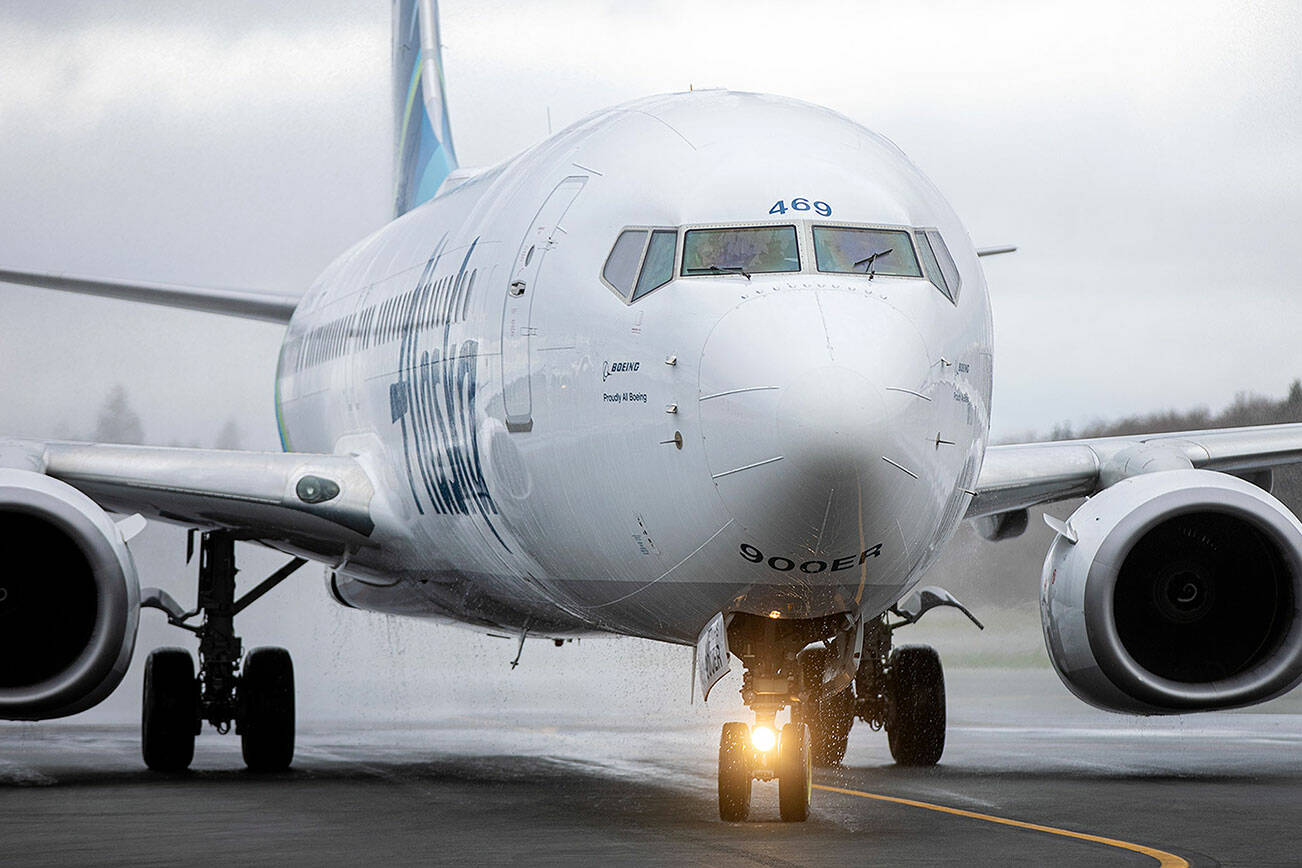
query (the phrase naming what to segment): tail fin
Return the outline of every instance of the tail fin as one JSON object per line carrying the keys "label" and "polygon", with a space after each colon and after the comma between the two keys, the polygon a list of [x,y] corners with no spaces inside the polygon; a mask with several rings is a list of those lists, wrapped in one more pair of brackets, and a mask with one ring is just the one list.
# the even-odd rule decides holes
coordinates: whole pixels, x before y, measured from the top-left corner
{"label": "tail fin", "polygon": [[437,0],[393,0],[393,89],[395,109],[395,216],[399,216],[432,198],[442,182],[457,165],[446,106],[438,25]]}

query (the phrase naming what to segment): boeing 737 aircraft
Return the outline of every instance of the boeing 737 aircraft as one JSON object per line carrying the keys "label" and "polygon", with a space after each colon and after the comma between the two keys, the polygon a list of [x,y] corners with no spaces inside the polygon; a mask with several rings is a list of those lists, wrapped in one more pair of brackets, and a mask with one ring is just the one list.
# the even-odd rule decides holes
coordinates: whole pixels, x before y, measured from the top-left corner
{"label": "boeing 737 aircraft", "polygon": [[[434,1],[394,0],[393,41],[396,166],[393,221],[339,256],[300,298],[6,270],[3,281],[281,323],[286,329],[274,382],[282,453],[0,440],[0,541],[37,557],[0,580],[0,718],[57,719],[93,707],[117,687],[132,657],[140,609],[153,607],[198,638],[198,661],[184,648],[152,650],[145,669],[142,738],[145,764],[160,771],[186,769],[203,723],[238,732],[249,769],[284,769],[294,754],[293,667],[284,648],[241,649],[236,616],[309,559],[328,567],[327,591],[340,605],[557,640],[598,630],[694,646],[702,693],[737,664],[750,720],[725,724],[719,745],[718,810],[725,821],[747,817],[753,781],[776,781],[783,820],[808,817],[812,765],[839,763],[855,719],[886,730],[893,758],[906,765],[936,764],[946,741],[942,663],[930,647],[895,644],[895,634],[936,606],[962,604],[920,580],[963,520],[993,541],[1022,533],[1033,505],[1088,496],[1057,532],[1044,564],[1041,601],[1046,647],[1065,686],[1087,703],[1122,713],[1161,714],[1245,706],[1279,696],[1302,681],[1302,524],[1270,493],[1271,467],[1302,460],[1302,425],[987,447],[993,352],[989,299],[979,257],[1007,248],[977,249],[939,190],[888,140],[818,105],[752,93],[700,91],[649,97],[593,114],[496,167],[459,168],[446,107]],[[129,542],[149,519],[196,528],[199,582],[193,607],[140,583]],[[290,555],[287,565],[239,597],[235,588],[235,542],[256,542]]]}

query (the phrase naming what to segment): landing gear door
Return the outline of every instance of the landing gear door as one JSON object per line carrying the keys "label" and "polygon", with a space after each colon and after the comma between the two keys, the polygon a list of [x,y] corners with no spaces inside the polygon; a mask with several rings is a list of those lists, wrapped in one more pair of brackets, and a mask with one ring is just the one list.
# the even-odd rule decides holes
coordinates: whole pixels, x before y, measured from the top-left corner
{"label": "landing gear door", "polygon": [[546,199],[522,239],[506,288],[502,326],[502,366],[505,419],[508,430],[514,432],[530,431],[532,427],[532,400],[530,375],[531,339],[534,333],[531,313],[537,291],[537,281],[548,251],[556,247],[564,236],[561,220],[587,181],[587,176],[572,176],[564,179]]}
{"label": "landing gear door", "polygon": [[694,654],[696,673],[702,691],[703,701],[707,701],[711,688],[730,671],[730,655],[727,639],[727,623],[723,614],[719,613],[702,629],[698,636]]}

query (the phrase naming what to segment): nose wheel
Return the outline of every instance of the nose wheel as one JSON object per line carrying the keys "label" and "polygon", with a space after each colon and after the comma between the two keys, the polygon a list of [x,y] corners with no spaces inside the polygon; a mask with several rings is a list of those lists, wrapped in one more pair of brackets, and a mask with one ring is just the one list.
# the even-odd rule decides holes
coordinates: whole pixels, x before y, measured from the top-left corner
{"label": "nose wheel", "polygon": [[750,727],[742,722],[724,723],[720,740],[718,778],[718,798],[720,818],[728,823],[745,821],[748,815],[752,789],[753,773],[750,739]]}
{"label": "nose wheel", "polygon": [[753,728],[742,722],[730,722],[723,725],[720,742],[718,777],[718,798],[720,818],[728,823],[747,820],[754,781],[776,781],[778,785],[779,813],[783,822],[803,822],[808,818],[812,789],[812,770],[809,729],[804,723],[787,723],[778,738],[770,725],[761,722]]}
{"label": "nose wheel", "polygon": [[[719,742],[718,801],[721,820],[735,822],[747,819],[754,781],[777,782],[781,820],[796,823],[808,819],[812,792],[811,764],[834,765],[842,761],[853,720],[862,719],[874,731],[886,730],[892,758],[902,766],[931,766],[939,761],[945,746],[946,704],[943,668],[935,649],[918,644],[892,648],[893,629],[916,621],[919,613],[909,609],[895,613],[906,619],[892,624],[884,614],[868,622],[830,619],[794,622],[735,613],[728,623],[728,644],[745,665],[740,692],[743,702],[754,714],[755,724],[725,723]],[[779,735],[774,719],[787,707],[792,716]],[[934,598],[944,591],[926,589]]]}
{"label": "nose wheel", "polygon": [[787,822],[804,822],[808,816],[812,790],[812,774],[809,729],[804,723],[790,723],[783,727],[777,764],[778,768],[779,802],[781,820]]}

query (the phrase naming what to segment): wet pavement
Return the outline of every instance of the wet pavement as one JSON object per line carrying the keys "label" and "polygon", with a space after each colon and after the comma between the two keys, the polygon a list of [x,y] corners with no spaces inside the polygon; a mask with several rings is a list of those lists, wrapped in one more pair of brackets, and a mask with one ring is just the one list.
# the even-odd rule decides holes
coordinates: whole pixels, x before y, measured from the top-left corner
{"label": "wet pavement", "polygon": [[738,715],[734,702],[711,703],[709,718],[675,726],[621,706],[602,713],[573,708],[463,713],[411,724],[305,722],[292,771],[263,777],[243,772],[237,737],[204,732],[191,773],[167,777],[144,770],[133,725],[47,724],[0,727],[0,861],[7,865],[127,864],[600,863],[747,865],[1117,864],[1302,865],[1302,701],[1289,697],[1260,711],[1146,719],[1102,715],[1067,698],[1050,673],[972,669],[949,672],[951,726],[943,762],[930,770],[892,766],[884,735],[857,725],[843,767],[817,771],[812,819],[803,825],[779,822],[775,785],[757,784],[749,822],[729,825],[717,820],[713,778],[719,722]]}

